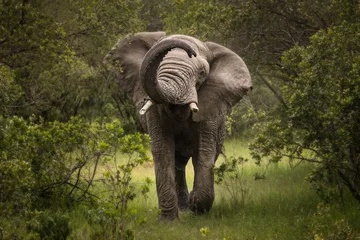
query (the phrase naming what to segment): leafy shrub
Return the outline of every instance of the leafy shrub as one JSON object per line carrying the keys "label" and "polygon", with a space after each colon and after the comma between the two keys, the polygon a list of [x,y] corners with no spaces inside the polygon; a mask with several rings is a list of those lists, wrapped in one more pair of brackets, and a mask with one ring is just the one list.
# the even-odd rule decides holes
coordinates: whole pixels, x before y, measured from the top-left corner
{"label": "leafy shrub", "polygon": [[[139,134],[125,135],[121,127],[120,121],[116,120],[103,124],[97,123],[89,124],[79,118],[73,118],[68,122],[62,123],[57,121],[46,123],[39,119],[34,118],[27,121],[17,116],[0,121],[0,135],[2,139],[0,146],[0,186],[2,190],[0,196],[1,210],[8,214],[23,212],[28,208],[34,209],[45,208],[50,206],[54,208],[77,201],[95,197],[90,190],[95,178],[97,169],[101,160],[105,162],[116,159],[116,155],[119,151],[129,156],[129,162],[123,166],[116,166],[120,172],[126,174],[120,179],[129,178],[125,181],[131,180],[131,171],[134,167],[148,159],[146,153],[144,145],[148,139]],[[90,174],[85,175],[85,168]]]}
{"label": "leafy shrub", "polygon": [[46,212],[39,212],[27,223],[27,229],[31,234],[33,238],[39,238],[45,240],[65,240],[69,236],[70,232],[69,220],[67,216],[60,213]]}
{"label": "leafy shrub", "polygon": [[[126,218],[128,202],[134,199],[137,193],[135,185],[132,181],[132,170],[149,159],[146,153],[149,136],[138,134],[125,134],[120,121],[116,120],[97,122],[90,124],[79,118],[73,118],[67,122],[50,122],[46,123],[41,119],[34,118],[27,120],[17,117],[0,119],[0,135],[2,140],[0,144],[0,186],[2,190],[0,194],[0,216],[20,214],[29,221],[29,230],[32,234],[57,239],[65,238],[68,233],[66,219],[60,215],[52,215],[50,213],[66,207],[75,206],[85,200],[94,203],[95,209],[90,215],[92,220],[105,229],[116,235],[122,236],[129,233],[124,227]],[[106,170],[101,177],[97,173],[100,166]],[[105,192],[99,194],[96,186],[104,186]],[[145,197],[149,189],[144,187],[141,192]],[[44,213],[40,210],[52,209],[52,211]],[[39,209],[41,214],[36,214]]]}
{"label": "leafy shrub", "polygon": [[[138,133],[123,136],[123,131],[120,127],[119,122],[114,122],[106,124],[102,132],[105,140],[102,144],[103,148],[113,148],[112,151],[108,151],[104,161],[104,169],[102,181],[104,185],[103,197],[97,201],[98,207],[89,211],[89,223],[101,226],[101,230],[100,235],[105,236],[110,236],[123,239],[132,239],[133,235],[131,230],[126,228],[126,222],[129,216],[128,209],[128,203],[134,199],[140,191],[132,180],[132,171],[138,166],[149,160],[146,151],[146,147],[149,141],[149,137]],[[146,196],[149,189],[145,187],[152,183],[148,181],[142,186],[141,195]]]}
{"label": "leafy shrub", "polygon": [[318,204],[317,211],[314,215],[310,223],[310,228],[309,239],[314,239],[319,240],[326,239],[337,240],[341,240],[360,239],[360,235],[355,231],[352,228],[349,224],[344,218],[340,217],[336,217],[332,216],[332,212],[338,212],[334,208],[324,204]]}
{"label": "leafy shrub", "polygon": [[215,179],[215,183],[223,187],[229,195],[231,203],[234,207],[243,206],[245,203],[249,195],[249,189],[246,185],[246,181],[244,178],[244,171],[243,166],[248,160],[248,159],[241,157],[234,158],[236,157],[231,156],[230,158],[225,157],[225,161],[214,169]]}
{"label": "leafy shrub", "polygon": [[3,65],[4,64],[0,64],[0,115],[6,115],[10,113],[11,113],[12,108],[16,105],[15,103],[17,99],[21,96],[22,92],[21,87],[15,83],[15,79],[14,81],[15,76],[14,72],[8,67]]}
{"label": "leafy shrub", "polygon": [[85,134],[89,127],[82,120],[75,118],[66,123],[55,122],[45,123],[40,119],[31,119],[27,121],[21,118],[14,116],[14,117],[2,120],[0,124],[0,135],[2,139],[0,146],[0,187],[5,190],[0,194],[1,209],[9,214],[23,212],[28,209],[45,207],[51,205],[56,206],[56,203],[60,204],[63,198],[68,196],[67,192],[71,176],[74,172],[75,167],[81,163],[83,159],[76,157],[75,150],[84,143],[87,137]]}
{"label": "leafy shrub", "polygon": [[[262,131],[251,146],[253,158],[259,161],[266,158],[272,161],[278,161],[282,159],[288,159],[299,162],[303,161],[312,162],[316,168],[309,180],[317,184],[316,189],[326,198],[344,186],[350,191],[354,198],[360,202],[360,150],[359,146],[360,132],[360,113],[359,109],[360,103],[360,89],[359,85],[360,71],[360,45],[358,39],[358,34],[360,30],[360,24],[345,23],[319,32],[311,38],[311,45],[307,47],[298,46],[286,52],[283,57],[283,75],[289,79],[288,84],[282,88],[287,108],[280,108],[263,119],[264,126]],[[337,191],[338,196],[342,192]]]}

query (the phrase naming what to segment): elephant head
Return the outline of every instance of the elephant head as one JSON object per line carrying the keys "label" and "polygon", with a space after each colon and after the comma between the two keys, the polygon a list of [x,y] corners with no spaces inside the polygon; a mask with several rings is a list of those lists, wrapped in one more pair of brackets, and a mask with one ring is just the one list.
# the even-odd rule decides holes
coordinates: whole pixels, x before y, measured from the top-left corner
{"label": "elephant head", "polygon": [[[149,95],[150,98],[157,103],[161,103],[165,102],[177,105],[181,105],[193,103],[197,103],[197,87],[204,81],[205,77],[209,70],[209,65],[207,60],[198,54],[197,46],[193,44],[187,39],[170,37],[160,41],[148,51],[143,60],[140,71],[140,79],[142,82],[145,90]],[[197,39],[191,39],[194,43]]]}
{"label": "elephant head", "polygon": [[[212,115],[222,113],[239,101],[251,88],[251,79],[246,65],[238,55],[223,46],[210,42],[205,43],[193,37],[182,35],[165,36],[165,32],[152,32],[150,33],[137,33],[120,40],[104,59],[104,63],[110,65],[120,83],[120,87],[124,89],[132,96],[135,103],[141,102],[146,98],[150,98],[153,102],[158,104],[167,103],[177,105],[193,104],[193,120],[199,121]],[[200,112],[196,113],[199,108]]]}

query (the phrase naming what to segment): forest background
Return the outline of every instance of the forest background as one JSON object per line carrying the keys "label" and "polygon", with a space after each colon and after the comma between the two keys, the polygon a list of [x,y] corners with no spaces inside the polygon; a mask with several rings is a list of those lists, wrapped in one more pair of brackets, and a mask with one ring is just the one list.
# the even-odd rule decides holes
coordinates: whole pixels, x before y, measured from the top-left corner
{"label": "forest background", "polygon": [[[292,239],[359,239],[360,160],[360,3],[356,0],[161,0],[60,0],[1,0],[0,6],[0,239],[80,239],[82,235],[94,239],[130,239],[144,235],[143,228],[156,233],[164,227],[147,218],[156,218],[156,204],[151,205],[153,177],[142,178],[136,176],[136,168],[149,162],[149,137],[141,132],[135,108],[102,64],[102,59],[121,36],[141,31],[163,31],[191,35],[205,41],[214,41],[230,48],[242,57],[247,64],[252,75],[254,90],[234,108],[227,121],[228,146],[244,150],[246,154],[237,152],[231,158],[227,152],[215,170],[218,184],[224,186],[244,213],[242,217],[251,215],[250,207],[244,204],[249,185],[244,187],[245,164],[252,162],[263,167],[250,174],[254,179],[265,182],[272,166],[299,166],[305,169],[300,181],[306,179],[306,184],[314,195],[307,206],[305,215],[300,215],[300,223],[288,227],[301,230]],[[237,235],[230,234],[236,229],[211,235],[212,228],[200,225],[191,233],[195,238],[235,239]],[[289,239],[290,232],[281,233],[265,232],[263,239]],[[136,204],[131,207],[130,203],[141,197],[144,201],[138,204],[154,212],[136,211]],[[224,209],[215,208],[213,215],[198,218],[202,221],[207,217],[219,222],[217,217]],[[238,239],[256,239],[256,222],[244,238]],[[185,219],[192,223],[197,220],[186,214]],[[149,235],[148,239],[160,239],[162,235]],[[170,227],[187,228],[178,223]],[[294,175],[290,170],[285,170],[290,178]],[[271,221],[259,213],[260,219]],[[296,213],[303,210],[297,205]]]}

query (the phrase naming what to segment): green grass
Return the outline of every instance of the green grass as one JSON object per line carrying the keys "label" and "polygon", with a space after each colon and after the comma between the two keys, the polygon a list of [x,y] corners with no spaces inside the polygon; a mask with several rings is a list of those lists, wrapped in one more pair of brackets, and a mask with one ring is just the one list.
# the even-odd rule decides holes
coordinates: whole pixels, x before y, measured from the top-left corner
{"label": "green grass", "polygon": [[[215,192],[215,200],[212,210],[207,214],[200,216],[195,216],[189,211],[181,212],[179,221],[169,223],[158,221],[159,213],[157,206],[157,199],[155,191],[155,185],[153,185],[147,202],[139,195],[130,205],[131,216],[126,226],[132,230],[136,239],[226,239],[314,239],[316,233],[320,237],[322,233],[340,232],[333,227],[338,225],[338,221],[345,221],[345,227],[349,227],[353,231],[360,228],[359,204],[350,200],[345,207],[332,206],[332,212],[324,214],[317,214],[320,199],[305,178],[310,171],[312,166],[308,164],[302,164],[292,169],[287,162],[283,162],[266,166],[257,166],[252,160],[244,164],[239,170],[241,174],[241,183],[230,182],[227,188],[223,185],[216,185]],[[246,143],[236,140],[226,142],[226,156],[239,156],[250,158]],[[146,176],[154,180],[154,173],[152,164],[147,164],[136,169],[134,176],[140,183]],[[187,167],[187,178],[190,191],[192,187],[193,171],[191,163]],[[235,200],[229,197],[239,191],[239,187],[246,191],[246,196],[236,195],[239,197]],[[254,173],[262,173],[266,170],[266,178],[262,180],[254,180]],[[223,161],[225,157],[220,157],[217,165]],[[321,225],[320,221],[326,221],[325,226]]]}
{"label": "green grass", "polygon": [[[133,221],[131,226],[137,239],[258,239],[302,239],[309,231],[306,224],[314,214],[319,199],[311,189],[311,187],[304,179],[309,171],[309,166],[299,166],[292,170],[284,162],[267,168],[266,180],[254,180],[254,173],[266,171],[264,167],[260,167],[249,161],[240,168],[242,184],[240,186],[247,192],[244,198],[243,201],[232,201],[230,191],[237,193],[239,185],[230,186],[226,188],[222,185],[216,185],[214,206],[210,212],[201,216],[195,216],[190,212],[180,212],[180,220],[170,223],[163,223],[158,221],[157,200],[155,191],[152,191],[146,207],[144,200],[140,198],[133,202],[130,207],[137,210],[137,215],[146,217],[147,221],[139,225]],[[226,155],[249,157],[246,144],[236,141],[227,141],[226,146]],[[151,167],[142,167],[137,170],[136,176],[155,176]],[[191,163],[187,169],[189,187],[191,190],[193,172]],[[205,234],[201,233],[200,229],[206,229]],[[224,160],[221,156],[217,164]]]}
{"label": "green grass", "polygon": [[[160,211],[157,206],[157,199],[154,182],[146,199],[140,194],[130,203],[128,215],[124,224],[110,222],[108,215],[101,213],[103,207],[94,209],[86,205],[79,206],[69,212],[59,213],[68,217],[71,231],[69,239],[79,240],[96,239],[116,239],[112,231],[113,227],[125,229],[131,229],[135,239],[158,239],[171,240],[184,239],[188,240],[197,239],[217,239],[221,240],[230,239],[317,239],[360,239],[360,204],[349,196],[345,196],[345,205],[333,203],[328,206],[322,206],[320,198],[316,194],[310,183],[305,180],[306,176],[310,173],[313,166],[309,164],[301,164],[292,168],[286,161],[275,164],[257,166],[254,161],[250,160],[238,168],[240,180],[234,181],[227,179],[222,185],[215,185],[215,202],[210,212],[200,216],[194,216],[191,211],[181,212],[179,220],[172,222],[162,222],[158,221]],[[239,156],[251,159],[247,147],[247,143],[237,140],[227,140],[225,144],[225,156]],[[146,176],[150,178],[155,182],[155,176],[152,161],[136,168],[132,175],[139,189]],[[190,161],[187,167],[187,179],[190,191],[192,188],[194,172]],[[106,196],[103,185],[99,181],[95,183],[100,196]],[[265,173],[266,178],[261,180],[255,180],[254,173]],[[0,224],[4,229],[11,228],[10,224],[14,225],[16,220],[9,222],[4,222],[10,226]],[[26,223],[19,219],[19,229],[25,229]],[[101,164],[97,177],[101,177],[105,167]],[[221,164],[224,160],[224,156],[220,156],[216,165]]]}

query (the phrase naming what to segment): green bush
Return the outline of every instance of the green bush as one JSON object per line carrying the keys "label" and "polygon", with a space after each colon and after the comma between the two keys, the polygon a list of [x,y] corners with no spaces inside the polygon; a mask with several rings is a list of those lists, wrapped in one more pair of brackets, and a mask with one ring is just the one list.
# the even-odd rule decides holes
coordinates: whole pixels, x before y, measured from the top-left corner
{"label": "green bush", "polygon": [[[58,121],[46,123],[40,119],[31,119],[27,121],[18,117],[3,118],[0,124],[0,135],[2,140],[0,144],[0,186],[2,190],[0,197],[0,210],[5,214],[24,213],[28,210],[35,209],[45,209],[49,207],[55,208],[72,204],[77,201],[95,197],[91,190],[98,166],[102,162],[108,162],[112,159],[116,159],[116,154],[120,152],[127,155],[131,161],[125,166],[114,166],[126,175],[120,176],[121,181],[130,181],[132,168],[148,159],[144,145],[149,140],[140,134],[126,135],[122,129],[120,121],[116,120],[101,124],[97,122],[90,124],[79,118],[73,118],[69,121],[63,123]],[[85,169],[91,173],[85,175]]]}
{"label": "green bush", "polygon": [[324,239],[341,240],[360,239],[360,235],[351,227],[346,219],[342,217],[334,216],[338,209],[329,205],[319,204],[316,212],[310,222],[310,230],[308,239],[322,240]]}
{"label": "green bush", "polygon": [[[149,160],[147,153],[148,136],[140,134],[125,134],[120,120],[107,120],[97,121],[91,124],[80,118],[73,118],[67,122],[45,122],[41,119],[34,118],[27,120],[16,116],[9,118],[2,118],[0,124],[0,189],[0,216],[6,217],[18,215],[28,221],[28,231],[42,239],[65,239],[69,232],[66,220],[62,215],[51,213],[77,206],[85,201],[92,203],[89,207],[92,224],[96,224],[113,235],[122,236],[130,232],[118,226],[125,226],[128,202],[134,199],[139,191],[145,197],[149,188],[136,189],[132,179],[132,172],[135,167]],[[98,174],[98,170],[101,166],[102,174]],[[152,183],[148,181],[144,186]],[[101,194],[98,189],[102,189]]]}
{"label": "green bush", "polygon": [[[358,39],[358,35],[360,31],[360,24],[345,23],[319,32],[311,38],[311,45],[307,47],[298,46],[286,52],[283,57],[283,73],[289,80],[289,84],[283,87],[284,99],[288,108],[276,109],[276,114],[270,113],[263,120],[263,132],[259,134],[251,148],[253,157],[259,161],[265,158],[275,161],[286,159],[299,162],[304,161],[315,163],[315,169],[309,180],[316,184],[317,191],[329,201],[335,190],[341,190],[344,186],[351,192],[352,196],[360,202],[360,150],[359,146],[360,134],[360,113],[359,109],[360,103],[360,87],[359,83],[360,75],[360,45]],[[337,195],[342,195],[342,191],[337,191]]]}
{"label": "green bush", "polygon": [[61,203],[67,196],[66,190],[75,166],[79,165],[84,160],[77,157],[75,151],[84,143],[87,138],[85,134],[89,126],[78,118],[74,118],[70,121],[66,123],[55,122],[45,123],[40,119],[31,119],[27,121],[21,118],[15,116],[11,118],[3,118],[0,124],[0,135],[2,140],[0,144],[0,186],[3,190],[0,195],[1,211],[5,211],[6,214],[19,213],[25,213],[26,210],[51,206],[56,206]]}
{"label": "green bush", "polygon": [[243,207],[248,199],[250,190],[244,177],[244,164],[249,160],[242,157],[234,157],[232,156],[228,158],[225,155],[225,161],[218,166],[214,168],[215,182],[217,184],[224,188],[225,191],[229,196],[230,203],[233,208],[239,207]]}
{"label": "green bush", "polygon": [[27,230],[30,234],[31,238],[36,238],[44,240],[64,240],[68,237],[70,233],[69,218],[65,215],[60,213],[48,212],[38,212],[27,224]]}

